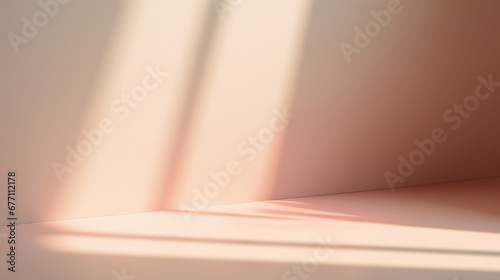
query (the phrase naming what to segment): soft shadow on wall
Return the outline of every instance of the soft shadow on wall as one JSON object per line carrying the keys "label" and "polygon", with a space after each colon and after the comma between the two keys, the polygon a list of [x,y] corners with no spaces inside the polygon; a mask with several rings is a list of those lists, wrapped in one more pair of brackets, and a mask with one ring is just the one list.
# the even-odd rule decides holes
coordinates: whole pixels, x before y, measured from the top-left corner
{"label": "soft shadow on wall", "polygon": [[[97,10],[95,1],[71,1],[67,4],[58,6],[58,12],[52,17],[47,16],[47,23],[36,31],[26,44],[19,44],[17,54],[7,39],[3,40],[1,55],[5,64],[0,72],[3,79],[2,86],[2,114],[9,117],[2,119],[2,130],[10,131],[8,137],[2,137],[2,170],[15,168],[22,183],[17,196],[22,197],[23,207],[18,207],[18,216],[30,221],[49,216],[53,206],[60,198],[62,184],[58,180],[51,165],[54,160],[63,161],[66,155],[65,145],[79,142],[82,137],[81,131],[87,118],[92,112],[91,105],[105,59],[109,54],[109,45],[115,24],[123,7],[123,1],[110,1],[100,2]],[[2,28],[2,34],[12,32],[22,36],[24,29],[29,30],[20,18],[25,17],[33,24],[33,15],[43,10],[37,1],[4,1],[6,6],[2,11],[2,22],[6,23]]]}
{"label": "soft shadow on wall", "polygon": [[274,187],[271,199],[389,188],[384,174],[388,171],[398,174],[399,154],[408,159],[409,154],[417,148],[415,140],[429,138],[434,128],[442,128],[448,137],[446,143],[438,144],[434,153],[425,159],[425,163],[415,168],[415,172],[396,187],[498,176],[498,165],[500,134],[500,113],[495,108],[500,102],[494,94],[486,101],[456,130],[450,127],[456,123],[443,120],[443,114],[456,103],[462,103],[465,97],[472,94],[479,83],[477,77],[491,74],[500,80],[500,56],[497,51],[500,46],[500,37],[491,31],[500,21],[495,12],[500,6],[497,1],[483,1],[479,3],[468,1],[400,1],[400,12],[391,16],[390,22],[371,38],[369,44],[350,56],[351,62],[343,55],[340,44],[345,42],[354,46],[355,26],[364,29],[366,24],[375,20],[370,11],[387,10],[389,1],[358,2],[317,0],[313,2],[309,25],[294,95],[293,112],[300,116],[290,126],[283,144],[276,174]]}

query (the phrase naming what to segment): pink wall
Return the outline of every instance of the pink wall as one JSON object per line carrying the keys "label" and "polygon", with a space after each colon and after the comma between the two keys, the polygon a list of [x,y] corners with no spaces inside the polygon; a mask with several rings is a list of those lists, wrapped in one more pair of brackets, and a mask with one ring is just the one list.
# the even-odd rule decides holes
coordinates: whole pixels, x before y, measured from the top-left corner
{"label": "pink wall", "polygon": [[[211,1],[127,1],[72,1],[60,8],[27,44],[20,45],[17,55],[8,39],[1,41],[0,57],[5,66],[1,71],[1,121],[2,137],[0,170],[17,169],[20,177],[19,214],[23,222],[153,211],[176,208],[203,210],[205,206],[245,201],[336,193],[389,187],[383,174],[388,171],[398,175],[399,154],[407,158],[417,147],[413,141],[430,137],[433,129],[442,128],[447,137],[415,171],[396,186],[499,176],[500,132],[499,98],[494,91],[455,131],[442,117],[446,111],[475,93],[479,76],[500,80],[500,40],[492,30],[500,23],[496,13],[500,5],[499,1],[362,1],[304,1],[300,0],[236,1],[226,10],[215,10]],[[85,138],[81,131],[97,128],[108,116],[115,126],[84,160],[60,181],[54,172],[53,161],[65,162],[66,146],[75,147]],[[169,75],[125,116],[112,110],[114,102],[130,92],[158,67]],[[23,17],[30,18],[42,8],[34,2],[13,2],[0,12],[0,34],[22,33]],[[375,23],[371,11],[387,10],[392,16],[366,46],[355,46],[355,28]],[[221,172],[231,173],[227,182],[215,187],[212,173],[227,178]],[[348,44],[357,48],[348,60],[344,55],[341,46]],[[295,116],[288,120],[283,118],[283,109]],[[251,138],[269,139],[253,145]],[[487,89],[483,88],[478,93],[484,95]]]}
{"label": "pink wall", "polygon": [[[344,41],[352,45],[356,26],[363,28],[372,19],[369,10],[380,11],[388,1],[365,1],[363,5],[349,1],[316,1],[313,7],[300,71],[297,79],[293,110],[298,117],[291,125],[284,144],[273,198],[353,191],[388,187],[384,174],[387,170],[398,175],[399,155],[407,159],[417,147],[414,140],[429,138],[434,129],[442,128],[447,136],[446,142],[437,145],[436,150],[402,182],[397,182],[396,186],[401,186],[495,176],[499,176],[500,140],[500,112],[496,109],[500,104],[500,86],[475,109],[474,104],[476,87],[481,84],[477,76],[486,77],[491,74],[494,81],[500,81],[500,38],[492,31],[500,22],[495,12],[500,6],[499,1],[401,1],[399,14],[393,14],[390,23],[358,54],[353,54],[349,64],[340,50],[339,44]],[[464,123],[457,125],[458,113],[448,111],[456,103],[461,105],[466,97],[473,111],[460,118]],[[478,89],[481,95],[489,94],[485,87]],[[444,120],[443,113],[454,120]]]}

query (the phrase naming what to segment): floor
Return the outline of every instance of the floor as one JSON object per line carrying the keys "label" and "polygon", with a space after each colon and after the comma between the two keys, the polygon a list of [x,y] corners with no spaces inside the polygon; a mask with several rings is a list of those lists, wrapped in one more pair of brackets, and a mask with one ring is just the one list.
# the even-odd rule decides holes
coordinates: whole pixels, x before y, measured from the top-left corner
{"label": "floor", "polygon": [[413,280],[490,280],[500,280],[500,178],[486,179],[403,188],[343,194],[237,204],[206,208],[197,214],[167,211],[18,225],[17,273],[0,270],[0,279],[41,280],[171,280],[196,280],[200,279],[235,280],[279,279],[292,280],[314,279]]}

